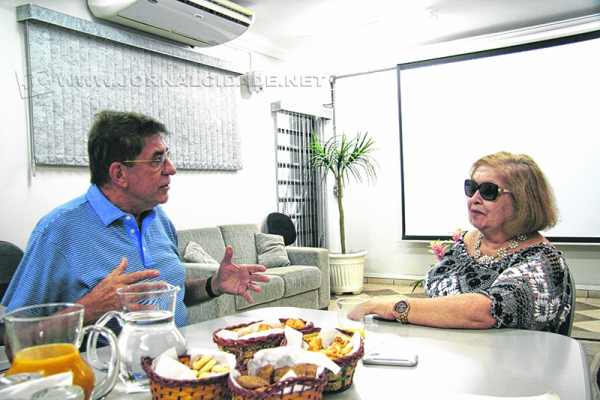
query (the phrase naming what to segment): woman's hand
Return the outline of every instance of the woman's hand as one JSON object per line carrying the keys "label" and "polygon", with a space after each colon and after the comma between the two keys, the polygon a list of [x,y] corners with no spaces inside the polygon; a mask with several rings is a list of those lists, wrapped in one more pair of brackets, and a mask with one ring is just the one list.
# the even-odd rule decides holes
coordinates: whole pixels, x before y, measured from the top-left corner
{"label": "woman's hand", "polygon": [[408,323],[425,326],[445,328],[478,329],[487,329],[493,327],[497,322],[490,312],[491,300],[486,295],[479,293],[468,293],[459,295],[430,298],[408,298],[403,296],[382,298],[373,298],[358,306],[348,314],[350,319],[359,320],[368,314],[373,314],[388,320],[395,320],[398,314],[394,312],[394,305],[401,299],[406,300],[410,306],[408,317]]}
{"label": "woman's hand", "polygon": [[365,315],[374,314],[382,318],[390,320],[395,320],[395,315],[393,311],[394,306],[398,299],[381,299],[375,298],[367,301],[359,305],[347,315],[351,320],[359,320],[363,319]]}

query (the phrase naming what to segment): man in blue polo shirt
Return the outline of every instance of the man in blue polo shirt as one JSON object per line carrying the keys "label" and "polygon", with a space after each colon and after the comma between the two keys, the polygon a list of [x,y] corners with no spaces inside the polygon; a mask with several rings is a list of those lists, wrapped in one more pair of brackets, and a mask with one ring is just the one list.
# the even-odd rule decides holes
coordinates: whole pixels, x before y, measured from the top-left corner
{"label": "man in blue polo shirt", "polygon": [[119,308],[116,289],[146,279],[157,278],[184,289],[178,293],[175,319],[178,326],[187,324],[185,303],[192,304],[226,293],[240,295],[252,302],[250,291],[260,292],[257,282],[265,282],[269,278],[259,273],[265,271],[265,267],[258,265],[236,265],[231,262],[233,250],[228,246],[217,273],[207,279],[185,279],[185,271],[178,256],[176,230],[160,206],[167,201],[171,176],[177,172],[163,138],[168,132],[162,123],[141,114],[110,111],[103,111],[97,115],[89,134],[88,149],[91,177],[91,185],[86,194],[58,207],[40,220],[32,233],[23,258],[13,277],[2,301],[8,312],[22,306],[53,302],[78,302],[85,306],[85,322],[93,322],[105,312]]}

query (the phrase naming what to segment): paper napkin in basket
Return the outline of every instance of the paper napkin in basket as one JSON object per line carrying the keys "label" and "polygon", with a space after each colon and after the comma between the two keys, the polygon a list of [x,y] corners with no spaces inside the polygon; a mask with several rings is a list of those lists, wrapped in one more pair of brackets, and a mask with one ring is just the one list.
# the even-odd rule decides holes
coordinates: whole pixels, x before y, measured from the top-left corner
{"label": "paper napkin in basket", "polygon": [[301,348],[302,348],[303,344],[303,336],[302,332],[286,326],[284,329],[284,333],[286,340],[286,346]]}
{"label": "paper napkin in basket", "polygon": [[[236,358],[233,354],[216,349],[212,348],[190,348],[189,351],[190,359],[192,363],[203,356],[209,356],[215,359],[218,364],[226,365],[229,369],[229,371],[234,371],[236,364]],[[224,372],[220,374],[215,374],[215,376],[228,373],[230,372]]]}
{"label": "paper napkin in basket", "polygon": [[[196,373],[186,365],[179,361],[175,348],[170,348],[157,357],[153,363],[153,367],[156,374],[164,378],[179,380],[193,380],[197,379]],[[229,370],[233,370],[236,364],[236,360],[234,355],[216,349],[190,348],[188,351],[190,357],[190,361],[193,362],[203,356],[210,356],[216,360],[220,364],[227,365]],[[221,375],[215,373],[215,376]],[[226,374],[226,371],[221,374]]]}
{"label": "paper napkin in basket", "polygon": [[[303,333],[286,326],[283,330],[285,334],[287,345],[278,347],[263,349],[256,352],[248,363],[247,367],[249,375],[256,375],[258,370],[265,366],[270,365],[275,369],[286,367],[290,367],[300,364],[312,364],[317,366],[316,376],[321,375],[326,368],[336,374],[340,371],[340,367],[323,353],[308,351],[302,348],[303,338]],[[284,388],[282,393],[299,392],[304,391],[304,386],[296,384],[289,387]],[[236,379],[240,376],[240,372],[236,369],[231,372],[230,376],[230,380],[235,386],[240,387]],[[290,370],[282,377],[280,381],[297,376],[293,370]]]}
{"label": "paper napkin in basket", "polygon": [[248,371],[250,375],[254,375],[258,369],[266,365],[271,364],[274,368],[278,368],[286,366],[291,366],[303,363],[308,363],[318,365],[317,375],[325,368],[335,373],[339,373],[340,367],[322,353],[306,351],[298,347],[287,346],[279,347],[260,350],[254,355],[253,359],[248,362]]}
{"label": "paper napkin in basket", "polygon": [[153,365],[154,370],[156,374],[164,378],[180,380],[189,380],[196,379],[196,375],[192,369],[185,365],[179,362],[175,348],[170,348],[155,359]]}
{"label": "paper napkin in basket", "polygon": [[[330,370],[335,373],[339,373],[340,367],[322,353],[310,352],[295,346],[281,346],[283,347],[270,348],[261,350],[255,353],[253,359],[248,362],[248,373],[251,375],[256,375],[257,370],[267,365],[272,365],[275,369],[288,366],[292,366],[305,363],[317,365],[317,377],[321,374],[325,368]],[[293,387],[286,387],[283,392],[285,394],[292,392],[300,392],[305,389],[303,385],[293,385]],[[233,370],[230,375],[230,381],[239,388],[240,386],[236,379],[240,376],[239,370]],[[297,376],[293,371],[288,371],[281,380]]]}
{"label": "paper napkin in basket", "polygon": [[[258,337],[262,337],[283,332],[284,325],[278,320],[262,320],[242,328],[235,330],[221,329],[216,334],[219,338],[230,340],[239,340],[237,339],[245,340]],[[261,325],[269,325],[271,328],[267,330],[260,331],[259,329]]]}
{"label": "paper napkin in basket", "polygon": [[[286,326],[284,331],[288,347],[289,346],[307,349],[308,345],[304,342],[302,333]],[[337,335],[341,335],[339,331],[335,329],[323,329],[318,333],[321,338],[323,347],[328,347],[334,340]],[[361,337],[358,332],[354,332],[350,338],[350,342],[352,345],[352,349],[346,356],[351,355],[356,352],[359,351],[361,342]]]}

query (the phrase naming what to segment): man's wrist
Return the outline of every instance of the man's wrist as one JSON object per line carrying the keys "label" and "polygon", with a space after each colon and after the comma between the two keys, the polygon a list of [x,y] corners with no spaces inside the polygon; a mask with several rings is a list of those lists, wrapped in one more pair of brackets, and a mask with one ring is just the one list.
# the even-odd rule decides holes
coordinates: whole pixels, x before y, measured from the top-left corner
{"label": "man's wrist", "polygon": [[90,302],[88,305],[88,302],[86,298],[88,296],[85,296],[74,303],[79,304],[84,307],[84,324],[90,323],[94,321],[96,319],[95,317],[95,313],[93,309],[93,305],[92,307]]}
{"label": "man's wrist", "polygon": [[214,298],[219,296],[223,293],[218,286],[217,282],[216,275],[215,275],[208,278],[206,284],[206,291],[209,296],[209,297]]}

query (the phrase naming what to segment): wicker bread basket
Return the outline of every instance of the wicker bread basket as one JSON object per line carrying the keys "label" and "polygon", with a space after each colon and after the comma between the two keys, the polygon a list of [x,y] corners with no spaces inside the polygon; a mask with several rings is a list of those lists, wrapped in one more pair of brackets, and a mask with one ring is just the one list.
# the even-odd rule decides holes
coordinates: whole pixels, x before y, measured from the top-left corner
{"label": "wicker bread basket", "polygon": [[[179,380],[163,378],[155,373],[152,367],[152,360],[149,356],[142,359],[142,366],[150,381],[150,389],[153,400],[213,400],[230,399],[230,394],[227,383],[229,374],[226,374],[210,378],[190,380]],[[189,356],[180,356],[178,361],[185,363],[189,363]]]}
{"label": "wicker bread basket", "polygon": [[[310,334],[320,332],[321,328],[315,326],[312,322],[306,321],[302,319],[298,319],[305,323],[305,327],[301,329],[295,329],[299,331],[304,335],[308,335]],[[280,318],[279,320],[285,325],[289,318]]]}
{"label": "wicker bread basket", "polygon": [[[357,352],[353,352],[346,356],[334,359],[332,360],[342,369],[336,374],[327,370],[327,384],[324,391],[327,393],[344,391],[350,387],[353,382],[353,378],[358,361],[364,356],[364,341],[361,337],[360,342],[360,346]],[[349,332],[343,331],[342,332],[349,334]]]}
{"label": "wicker bread basket", "polygon": [[267,390],[263,391],[252,390],[241,387],[233,382],[232,375],[228,380],[228,386],[232,396],[232,400],[315,400],[322,399],[324,389],[327,383],[327,376],[325,370],[317,378],[301,377],[296,377],[283,380],[271,385]]}
{"label": "wicker bread basket", "polygon": [[276,347],[280,346],[284,338],[284,334],[283,332],[271,334],[259,337],[254,337],[247,339],[225,339],[217,335],[218,332],[222,330],[231,330],[251,325],[260,321],[254,321],[252,322],[226,327],[213,332],[213,341],[216,343],[220,350],[234,354],[237,362],[236,368],[242,372],[246,372],[247,364],[252,358],[256,352],[263,349]]}

